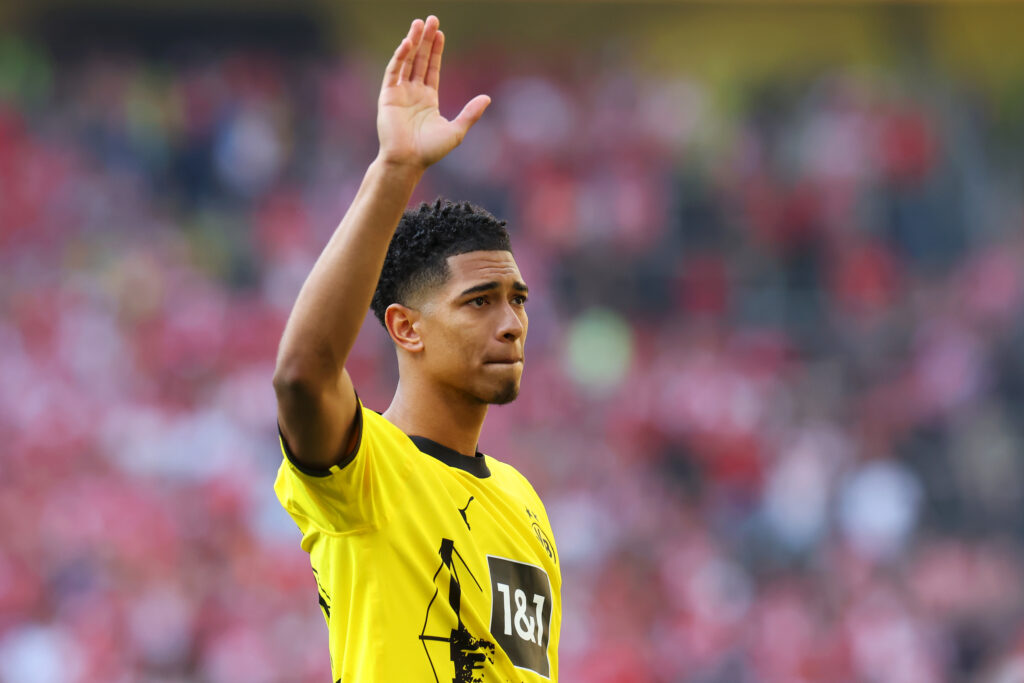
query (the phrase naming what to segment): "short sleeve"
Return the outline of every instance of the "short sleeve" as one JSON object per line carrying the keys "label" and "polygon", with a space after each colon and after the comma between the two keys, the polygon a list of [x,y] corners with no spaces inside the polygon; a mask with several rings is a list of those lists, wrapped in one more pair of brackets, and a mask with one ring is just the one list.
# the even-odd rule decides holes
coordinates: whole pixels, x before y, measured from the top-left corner
{"label": "short sleeve", "polygon": [[356,443],[352,450],[337,464],[326,470],[318,470],[305,467],[295,461],[283,436],[279,432],[279,442],[283,457],[275,484],[275,491],[280,502],[302,531],[304,549],[317,533],[325,533],[333,535],[364,532],[376,528],[380,520],[377,462],[380,439],[376,433],[380,429],[375,421],[366,420],[367,409],[358,401]]}

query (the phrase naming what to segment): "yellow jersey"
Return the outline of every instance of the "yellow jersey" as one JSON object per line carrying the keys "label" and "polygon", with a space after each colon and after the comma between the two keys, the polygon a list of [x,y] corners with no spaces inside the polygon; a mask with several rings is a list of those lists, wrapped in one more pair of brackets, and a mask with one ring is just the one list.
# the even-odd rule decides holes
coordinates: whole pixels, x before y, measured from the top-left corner
{"label": "yellow jersey", "polygon": [[425,438],[407,435],[380,415],[360,405],[357,414],[358,439],[352,453],[327,471],[308,470],[294,462],[282,437],[283,460],[275,484],[276,496],[302,532],[301,547],[308,552],[319,592],[319,602],[328,626],[332,675],[338,682],[522,683],[557,680],[561,605],[561,579],[557,551],[545,509],[529,481],[511,466],[479,453],[471,458]]}

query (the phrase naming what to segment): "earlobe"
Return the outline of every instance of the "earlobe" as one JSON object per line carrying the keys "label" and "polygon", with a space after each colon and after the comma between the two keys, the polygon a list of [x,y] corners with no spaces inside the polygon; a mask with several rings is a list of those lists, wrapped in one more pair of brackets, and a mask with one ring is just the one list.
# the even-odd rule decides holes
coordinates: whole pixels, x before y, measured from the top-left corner
{"label": "earlobe", "polygon": [[393,302],[385,311],[385,325],[394,343],[403,350],[414,353],[422,350],[423,344],[417,327],[420,317],[420,311]]}

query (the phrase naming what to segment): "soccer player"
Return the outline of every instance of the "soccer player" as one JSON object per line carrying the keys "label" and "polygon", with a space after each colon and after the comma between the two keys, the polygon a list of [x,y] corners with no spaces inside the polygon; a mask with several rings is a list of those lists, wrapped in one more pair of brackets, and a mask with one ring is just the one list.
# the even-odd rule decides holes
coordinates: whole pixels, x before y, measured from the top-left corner
{"label": "soccer player", "polygon": [[[404,212],[422,172],[457,146],[490,102],[486,96],[475,96],[451,122],[438,113],[438,88],[444,40],[436,16],[414,21],[386,69],[378,104],[379,153],[368,169],[356,197],[303,285],[282,336],[274,379],[283,459],[275,486],[279,500],[302,531],[302,546],[309,554],[329,635],[333,679],[346,682],[451,681],[456,683],[557,680],[561,582],[557,553],[544,507],[528,481],[512,467],[476,450],[488,405],[512,402],[519,390],[527,328],[527,289],[511,252],[504,223],[471,204],[441,201]],[[400,379],[391,405],[382,415],[361,405],[344,365],[370,304],[396,347]]]}

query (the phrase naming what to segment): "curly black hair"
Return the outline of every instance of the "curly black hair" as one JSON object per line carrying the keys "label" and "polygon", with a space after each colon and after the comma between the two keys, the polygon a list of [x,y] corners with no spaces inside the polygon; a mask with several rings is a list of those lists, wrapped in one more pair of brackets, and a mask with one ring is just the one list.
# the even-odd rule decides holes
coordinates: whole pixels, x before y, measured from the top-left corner
{"label": "curly black hair", "polygon": [[468,202],[453,202],[439,197],[433,204],[423,203],[416,209],[405,211],[392,238],[370,307],[383,326],[386,308],[393,303],[407,304],[411,297],[424,288],[443,283],[450,274],[446,259],[452,256],[474,251],[511,251],[510,240],[505,221],[498,219],[485,210]]}

